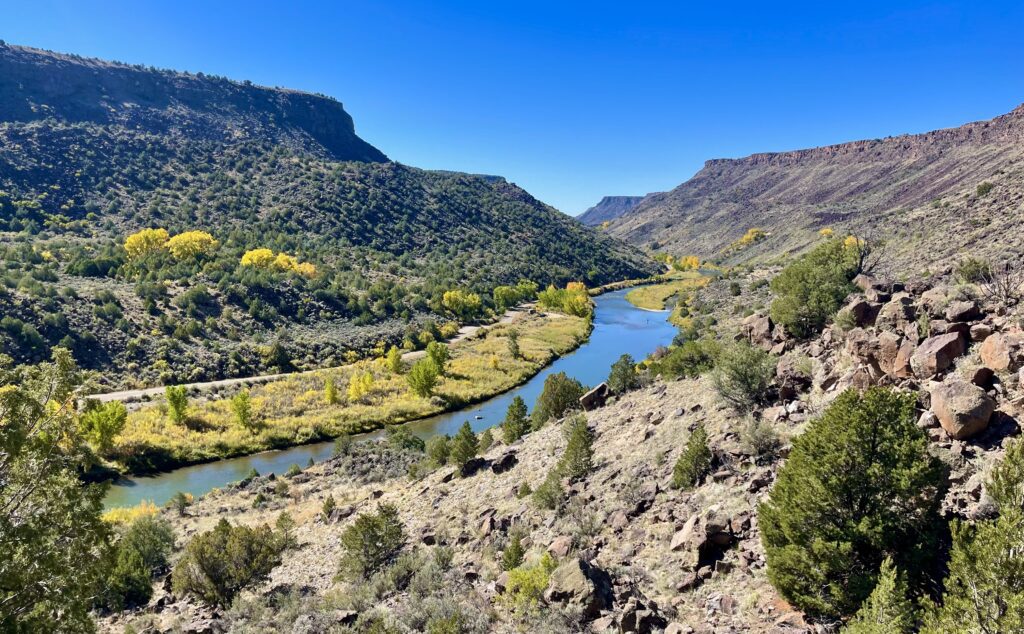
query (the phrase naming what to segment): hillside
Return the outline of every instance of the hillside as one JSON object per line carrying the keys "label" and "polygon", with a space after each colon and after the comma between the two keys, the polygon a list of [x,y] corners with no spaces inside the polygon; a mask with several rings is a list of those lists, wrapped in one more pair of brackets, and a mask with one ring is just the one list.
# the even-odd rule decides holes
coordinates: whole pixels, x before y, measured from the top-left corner
{"label": "hillside", "polygon": [[577,220],[587,226],[598,226],[605,222],[618,218],[632,209],[646,197],[643,196],[605,196],[596,204],[577,216]]}
{"label": "hillside", "polygon": [[[206,76],[156,70],[5,45],[0,46],[0,249],[5,271],[0,301],[2,350],[17,363],[40,362],[58,342],[71,348],[82,366],[102,370],[110,386],[134,386],[250,375],[270,370],[328,365],[386,343],[422,345],[421,331],[443,321],[487,318],[493,287],[527,278],[541,285],[579,280],[593,285],[650,274],[656,267],[635,250],[585,228],[502,178],[417,169],[393,162],[355,134],[353,122],[340,103],[326,97]],[[165,228],[170,236],[204,230],[217,242],[201,252],[175,256],[163,249],[131,261],[122,245],[130,234],[149,227]],[[481,295],[482,303],[469,312],[442,306],[443,292],[456,288]],[[269,248],[278,259],[263,267],[240,264],[245,252]]]}
{"label": "hillside", "polygon": [[[858,232],[886,240],[893,263],[919,268],[959,254],[965,246],[991,257],[1024,253],[1020,216],[1024,203],[1024,106],[994,119],[927,133],[853,142],[797,151],[757,154],[745,158],[709,160],[695,176],[669,192],[651,195],[629,212],[611,223],[607,233],[644,247],[735,261],[754,256],[763,257],[806,247],[821,228]],[[725,251],[751,227],[769,231],[769,237],[751,249]]]}

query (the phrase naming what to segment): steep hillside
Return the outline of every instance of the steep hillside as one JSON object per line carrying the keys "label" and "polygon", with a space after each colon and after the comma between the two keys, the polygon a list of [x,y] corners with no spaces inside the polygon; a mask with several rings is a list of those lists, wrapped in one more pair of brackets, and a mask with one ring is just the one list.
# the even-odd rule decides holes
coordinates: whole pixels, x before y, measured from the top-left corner
{"label": "steep hillside", "polygon": [[587,226],[598,226],[605,222],[618,218],[632,209],[646,197],[643,196],[605,196],[596,204],[577,216],[577,220]]}
{"label": "steep hillside", "polygon": [[[421,345],[425,322],[486,318],[493,287],[527,278],[541,285],[579,280],[591,285],[647,275],[655,266],[635,250],[585,228],[502,178],[421,170],[396,163],[355,135],[352,120],[337,100],[204,76],[146,69],[11,46],[0,46],[0,253],[5,269],[0,302],[2,351],[21,364],[43,360],[57,343],[71,347],[82,366],[102,370],[111,384],[128,386],[249,375],[266,370],[331,364],[385,342]],[[122,245],[129,234],[151,226],[166,229],[171,236],[190,231],[207,231],[218,244],[196,256],[174,257],[165,250],[131,261]],[[452,311],[441,303],[443,292],[455,288],[482,295],[484,304],[471,311]],[[257,248],[270,249],[279,260],[267,266],[243,266],[241,256]]]}
{"label": "steep hillside", "polygon": [[956,254],[966,247],[993,256],[1024,251],[1020,219],[1024,204],[1024,106],[1004,116],[951,129],[788,152],[757,154],[744,158],[710,160],[694,177],[673,190],[648,197],[627,214],[612,222],[607,232],[639,246],[710,258],[718,256],[751,228],[762,228],[771,234],[754,248],[730,250],[727,257],[734,261],[755,255],[766,256],[806,246],[818,230],[827,227],[870,234],[888,241],[893,261],[921,267]]}

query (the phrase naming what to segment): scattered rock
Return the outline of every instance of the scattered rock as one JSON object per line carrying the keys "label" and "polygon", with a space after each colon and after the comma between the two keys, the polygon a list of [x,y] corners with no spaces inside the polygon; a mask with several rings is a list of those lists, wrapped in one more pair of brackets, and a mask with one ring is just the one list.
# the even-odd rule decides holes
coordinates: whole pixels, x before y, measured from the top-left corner
{"label": "scattered rock", "polygon": [[968,438],[986,429],[995,409],[995,402],[983,389],[971,383],[958,379],[954,379],[941,384],[931,391],[931,407],[942,427],[951,438],[958,440]]}
{"label": "scattered rock", "polygon": [[918,347],[911,358],[911,364],[915,375],[921,378],[928,378],[943,372],[953,365],[954,360],[965,353],[965,344],[960,333],[954,332],[928,338]]}
{"label": "scattered rock", "polygon": [[578,400],[585,411],[591,411],[600,407],[604,406],[611,393],[610,389],[607,383],[602,382],[597,386],[586,393]]}
{"label": "scattered rock", "polygon": [[607,573],[579,558],[571,558],[561,563],[552,573],[543,597],[549,603],[558,603],[578,611],[586,621],[597,617],[601,610],[608,609],[611,605],[611,584]]}
{"label": "scattered rock", "polygon": [[975,302],[971,301],[957,301],[950,304],[945,312],[945,319],[951,322],[966,322],[978,320],[983,316],[981,311]]}
{"label": "scattered rock", "polygon": [[980,354],[982,362],[991,369],[997,372],[1008,371],[1012,372],[1021,367],[1024,360],[1024,351],[1022,351],[1022,339],[1021,335],[997,333],[985,339],[980,348]]}

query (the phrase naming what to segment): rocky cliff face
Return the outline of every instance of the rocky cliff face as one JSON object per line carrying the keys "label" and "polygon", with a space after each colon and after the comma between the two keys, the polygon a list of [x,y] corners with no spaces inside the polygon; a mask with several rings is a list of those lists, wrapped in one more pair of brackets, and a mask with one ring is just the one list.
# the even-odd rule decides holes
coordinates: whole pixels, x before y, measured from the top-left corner
{"label": "rocky cliff face", "polygon": [[609,233],[639,245],[714,258],[752,227],[763,228],[772,234],[754,250],[731,253],[732,260],[804,248],[820,228],[830,227],[885,237],[896,262],[925,265],[965,250],[979,250],[988,255],[1020,254],[1024,245],[1017,237],[1024,194],[1024,171],[1020,160],[1024,152],[1024,105],[1003,116],[950,129],[787,152],[756,154],[742,159],[711,159],[695,176],[672,191],[650,196],[609,226]]}
{"label": "rocky cliff face", "polygon": [[644,196],[605,196],[595,205],[589,208],[576,218],[586,226],[596,226],[619,217],[628,212],[644,199]]}
{"label": "rocky cliff face", "polygon": [[0,46],[0,120],[23,123],[52,118],[65,122],[123,126],[155,134],[167,134],[212,141],[265,140],[309,151],[334,160],[385,161],[388,157],[355,134],[353,121],[340,102],[327,97],[295,91],[263,87],[216,77],[150,69],[9,45]]}

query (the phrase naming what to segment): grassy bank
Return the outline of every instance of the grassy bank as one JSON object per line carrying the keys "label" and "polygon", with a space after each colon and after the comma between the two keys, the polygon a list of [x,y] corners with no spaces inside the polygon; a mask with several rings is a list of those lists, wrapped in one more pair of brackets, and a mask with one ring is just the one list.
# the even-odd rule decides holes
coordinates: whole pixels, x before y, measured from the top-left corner
{"label": "grassy bank", "polygon": [[650,310],[665,310],[670,300],[675,299],[677,303],[686,295],[706,285],[712,279],[697,271],[675,271],[661,277],[662,282],[643,286],[634,289],[627,293],[626,298],[632,304],[640,308]]}
{"label": "grassy bank", "polygon": [[[528,315],[513,324],[496,326],[451,346],[451,359],[431,398],[415,397],[410,391],[405,374],[394,374],[381,359],[367,360],[337,369],[296,375],[250,388],[251,405],[257,425],[254,430],[241,426],[232,410],[230,397],[191,403],[185,423],[173,423],[163,403],[130,413],[124,431],[116,438],[111,458],[121,470],[138,474],[329,439],[344,434],[364,432],[452,410],[485,399],[523,383],[557,357],[578,347],[589,334],[591,320],[584,318],[552,313],[544,315]],[[353,374],[373,376],[368,394],[351,401],[345,396]],[[518,334],[520,358],[511,355],[508,333],[514,329]],[[324,393],[329,379],[337,386],[338,402],[328,403]]]}

